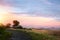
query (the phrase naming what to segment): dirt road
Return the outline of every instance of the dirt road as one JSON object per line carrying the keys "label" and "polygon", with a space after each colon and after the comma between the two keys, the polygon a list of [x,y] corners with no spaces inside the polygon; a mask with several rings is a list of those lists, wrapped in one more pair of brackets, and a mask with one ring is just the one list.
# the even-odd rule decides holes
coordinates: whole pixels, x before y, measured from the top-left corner
{"label": "dirt road", "polygon": [[32,40],[30,35],[25,32],[17,30],[13,30],[9,29],[11,30],[7,30],[12,33],[12,35],[10,39],[8,40]]}

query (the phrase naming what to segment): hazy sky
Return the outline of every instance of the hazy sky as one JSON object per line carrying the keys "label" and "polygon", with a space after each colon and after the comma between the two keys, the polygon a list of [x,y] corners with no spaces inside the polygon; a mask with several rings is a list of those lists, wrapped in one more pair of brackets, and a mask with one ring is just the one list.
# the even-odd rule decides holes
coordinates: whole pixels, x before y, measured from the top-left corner
{"label": "hazy sky", "polygon": [[[60,0],[0,0],[0,10],[2,10],[2,12],[0,12],[0,15],[2,15],[3,16],[4,15],[5,16],[5,20],[7,20],[9,15],[9,20],[12,20],[12,19],[17,19],[22,22],[21,24],[23,25],[28,25],[29,26],[37,27],[37,26],[60,26]],[[3,14],[1,14],[1,13],[3,13]],[[4,11],[6,11],[4,12]],[[6,12],[6,13],[5,12]],[[9,22],[10,22],[10,21]]]}

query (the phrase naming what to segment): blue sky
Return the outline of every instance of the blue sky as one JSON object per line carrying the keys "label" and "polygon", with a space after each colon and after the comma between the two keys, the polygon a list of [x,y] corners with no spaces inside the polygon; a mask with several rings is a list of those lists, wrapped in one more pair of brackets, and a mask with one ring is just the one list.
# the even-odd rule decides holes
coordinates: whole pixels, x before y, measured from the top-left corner
{"label": "blue sky", "polygon": [[[11,21],[15,19],[21,22],[21,24],[25,26],[26,25],[27,26],[31,26],[35,27],[36,25],[36,27],[45,26],[60,26],[60,0],[0,0],[0,21],[2,21],[5,25],[5,21],[6,23],[9,22],[13,22]],[[4,14],[5,13],[7,14]]]}
{"label": "blue sky", "polygon": [[52,17],[58,19],[56,20],[60,20],[60,0],[0,0],[0,5],[10,6],[10,10],[12,10],[9,12],[13,12],[13,13],[18,15],[19,14],[27,14],[31,16],[35,16],[33,15],[37,16],[48,17]]}

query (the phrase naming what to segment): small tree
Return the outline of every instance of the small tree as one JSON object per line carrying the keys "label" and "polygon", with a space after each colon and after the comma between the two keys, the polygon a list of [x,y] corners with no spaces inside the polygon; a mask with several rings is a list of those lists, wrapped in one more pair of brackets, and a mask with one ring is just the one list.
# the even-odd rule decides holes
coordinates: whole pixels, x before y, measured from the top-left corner
{"label": "small tree", "polygon": [[18,28],[22,29],[22,26],[20,24],[19,26],[20,22],[16,20],[13,20],[13,28]]}

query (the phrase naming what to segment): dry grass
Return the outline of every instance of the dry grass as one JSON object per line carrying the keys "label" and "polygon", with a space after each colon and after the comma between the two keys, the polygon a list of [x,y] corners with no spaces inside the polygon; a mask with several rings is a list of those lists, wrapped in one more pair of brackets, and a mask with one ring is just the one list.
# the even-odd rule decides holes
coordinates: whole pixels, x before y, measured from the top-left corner
{"label": "dry grass", "polygon": [[47,34],[52,35],[60,36],[60,30],[40,30],[32,29],[32,32],[39,33]]}
{"label": "dry grass", "polygon": [[30,30],[29,31],[27,30],[25,31],[29,32],[34,32],[35,33],[48,35],[56,37],[57,40],[60,40],[60,30],[41,30],[34,29]]}

